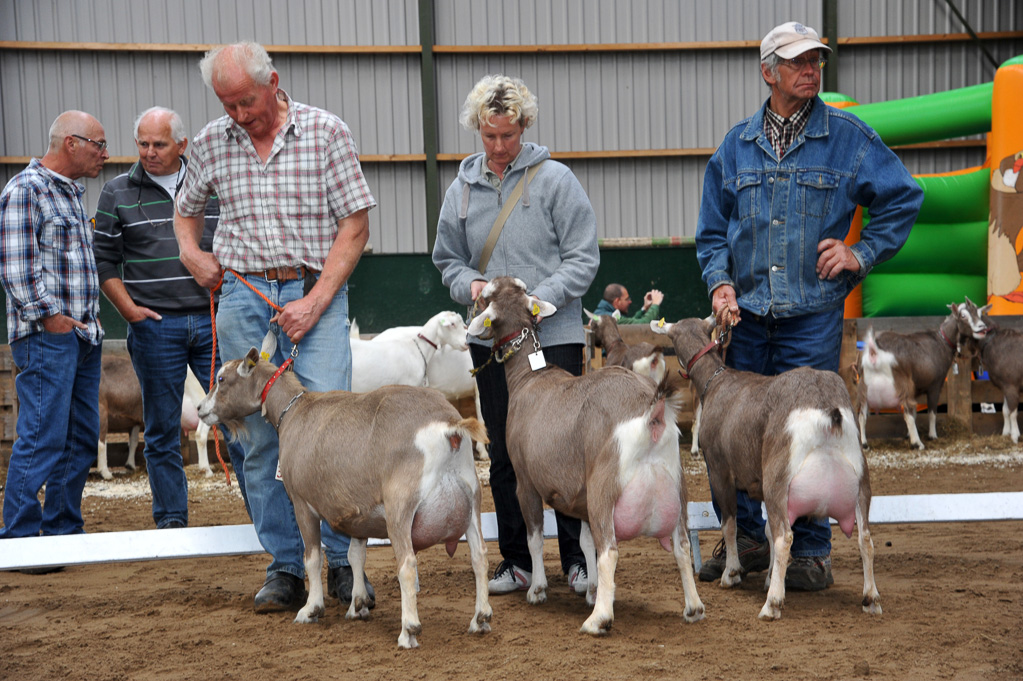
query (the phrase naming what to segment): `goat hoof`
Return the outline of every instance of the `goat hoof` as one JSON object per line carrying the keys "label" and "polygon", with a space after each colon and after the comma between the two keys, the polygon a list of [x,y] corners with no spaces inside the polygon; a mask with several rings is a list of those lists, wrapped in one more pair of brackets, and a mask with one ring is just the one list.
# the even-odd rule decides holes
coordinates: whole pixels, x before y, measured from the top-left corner
{"label": "goat hoof", "polygon": [[882,609],[879,598],[872,598],[865,596],[862,603],[862,608],[865,613],[876,615],[882,614]]}
{"label": "goat hoof", "polygon": [[319,615],[323,614],[322,609],[313,609],[308,612],[304,608],[297,613],[296,617],[292,622],[296,624],[310,624],[317,623]]}
{"label": "goat hoof", "polygon": [[490,633],[491,628],[488,620],[479,621],[481,619],[477,617],[470,622],[469,631],[470,634],[483,634]]}
{"label": "goat hoof", "polygon": [[531,589],[527,593],[527,601],[532,605],[538,605],[546,602],[546,589]]}
{"label": "goat hoof", "polygon": [[695,623],[705,618],[705,611],[703,607],[699,607],[697,608],[688,608],[684,611],[683,618],[688,623]]}
{"label": "goat hoof", "polygon": [[358,610],[355,607],[354,602],[346,613],[345,618],[349,620],[368,620],[370,612],[368,608],[364,607]]}
{"label": "goat hoof", "polygon": [[398,643],[399,648],[406,649],[411,649],[420,647],[416,638],[416,637],[403,630],[399,636]]}
{"label": "goat hoof", "polygon": [[758,616],[761,621],[776,621],[781,619],[781,613],[780,604],[772,604],[769,600],[763,607]]}
{"label": "goat hoof", "polygon": [[112,480],[113,476],[111,472],[108,470],[101,470],[100,473],[102,478],[107,481]]}
{"label": "goat hoof", "polygon": [[738,571],[730,572],[726,570],[722,575],[720,586],[723,588],[730,588],[741,583],[742,579],[741,572]]}
{"label": "goat hoof", "polygon": [[585,621],[579,632],[594,636],[604,636],[608,634],[613,624],[613,618],[605,619],[592,616]]}

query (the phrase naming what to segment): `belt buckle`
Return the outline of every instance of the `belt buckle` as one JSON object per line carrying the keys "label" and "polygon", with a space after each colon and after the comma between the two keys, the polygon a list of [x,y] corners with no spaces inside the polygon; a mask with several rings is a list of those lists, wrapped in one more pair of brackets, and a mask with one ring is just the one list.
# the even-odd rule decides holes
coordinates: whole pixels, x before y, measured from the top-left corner
{"label": "belt buckle", "polygon": [[[269,282],[274,282],[278,281],[278,268],[272,268],[268,269],[264,269],[263,272],[264,279]],[[273,276],[271,279],[270,273],[273,272]]]}

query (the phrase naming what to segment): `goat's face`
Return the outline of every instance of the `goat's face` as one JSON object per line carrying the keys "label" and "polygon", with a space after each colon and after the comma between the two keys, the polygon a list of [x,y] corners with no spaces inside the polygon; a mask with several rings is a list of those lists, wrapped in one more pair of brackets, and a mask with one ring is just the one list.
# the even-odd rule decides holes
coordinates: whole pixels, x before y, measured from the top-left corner
{"label": "goat's face", "polygon": [[214,390],[205,397],[197,407],[199,417],[208,425],[222,424],[230,428],[238,427],[246,416],[260,410],[261,404],[260,395],[265,382],[259,378],[254,370],[259,361],[259,351],[253,347],[243,359],[229,361],[223,365],[217,376]]}
{"label": "goat's face", "polygon": [[667,335],[674,346],[679,362],[684,366],[702,349],[711,342],[711,336],[716,322],[712,316],[705,319],[690,318],[681,320],[673,324],[664,322],[663,320],[650,322],[651,329],[656,333]]}
{"label": "goat's face", "polygon": [[466,341],[467,328],[461,317],[455,312],[449,311],[438,313],[438,346],[442,345],[446,345],[456,350],[463,351],[469,350]]}
{"label": "goat's face", "polygon": [[557,310],[552,304],[531,297],[527,294],[525,283],[518,279],[507,277],[499,277],[489,282],[481,292],[480,296],[488,306],[472,320],[467,332],[484,340],[505,335],[508,330],[515,328],[532,328],[533,318],[539,319],[553,315]]}
{"label": "goat's face", "polygon": [[961,336],[980,340],[984,338],[992,326],[991,320],[986,314],[991,308],[991,304],[978,308],[967,296],[964,303],[960,305],[954,304],[948,306],[957,317],[958,330]]}
{"label": "goat's face", "polygon": [[593,334],[595,347],[603,347],[609,341],[615,339],[620,338],[620,331],[618,331],[618,325],[615,317],[607,315],[594,315],[585,309],[584,311],[589,318],[589,326]]}

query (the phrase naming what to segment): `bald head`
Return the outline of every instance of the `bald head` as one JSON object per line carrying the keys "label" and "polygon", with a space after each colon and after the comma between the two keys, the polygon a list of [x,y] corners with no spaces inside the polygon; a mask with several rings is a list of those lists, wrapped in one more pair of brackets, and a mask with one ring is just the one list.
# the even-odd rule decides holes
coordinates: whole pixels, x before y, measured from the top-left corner
{"label": "bald head", "polygon": [[96,118],[82,111],[72,110],[60,114],[50,126],[48,150],[41,161],[45,167],[71,179],[98,176],[109,154],[106,148],[106,140],[104,128]]}

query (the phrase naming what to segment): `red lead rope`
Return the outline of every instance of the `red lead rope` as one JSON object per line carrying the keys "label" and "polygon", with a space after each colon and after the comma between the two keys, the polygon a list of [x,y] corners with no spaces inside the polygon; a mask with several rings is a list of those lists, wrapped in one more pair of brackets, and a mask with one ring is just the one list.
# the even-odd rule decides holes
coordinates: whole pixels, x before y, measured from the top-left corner
{"label": "red lead rope", "polygon": [[[211,367],[208,393],[212,392],[215,384],[217,348],[217,337],[214,298],[215,292],[219,290],[223,283],[223,274],[221,279],[210,291],[210,308],[213,339],[213,349],[211,357]],[[229,487],[231,483],[230,476],[220,450],[220,443],[217,426],[215,424],[211,429],[214,435],[215,449],[216,456],[224,471]],[[263,299],[274,309],[278,312],[283,312],[282,308],[271,301],[253,286],[243,277],[233,270],[226,269]]]}

